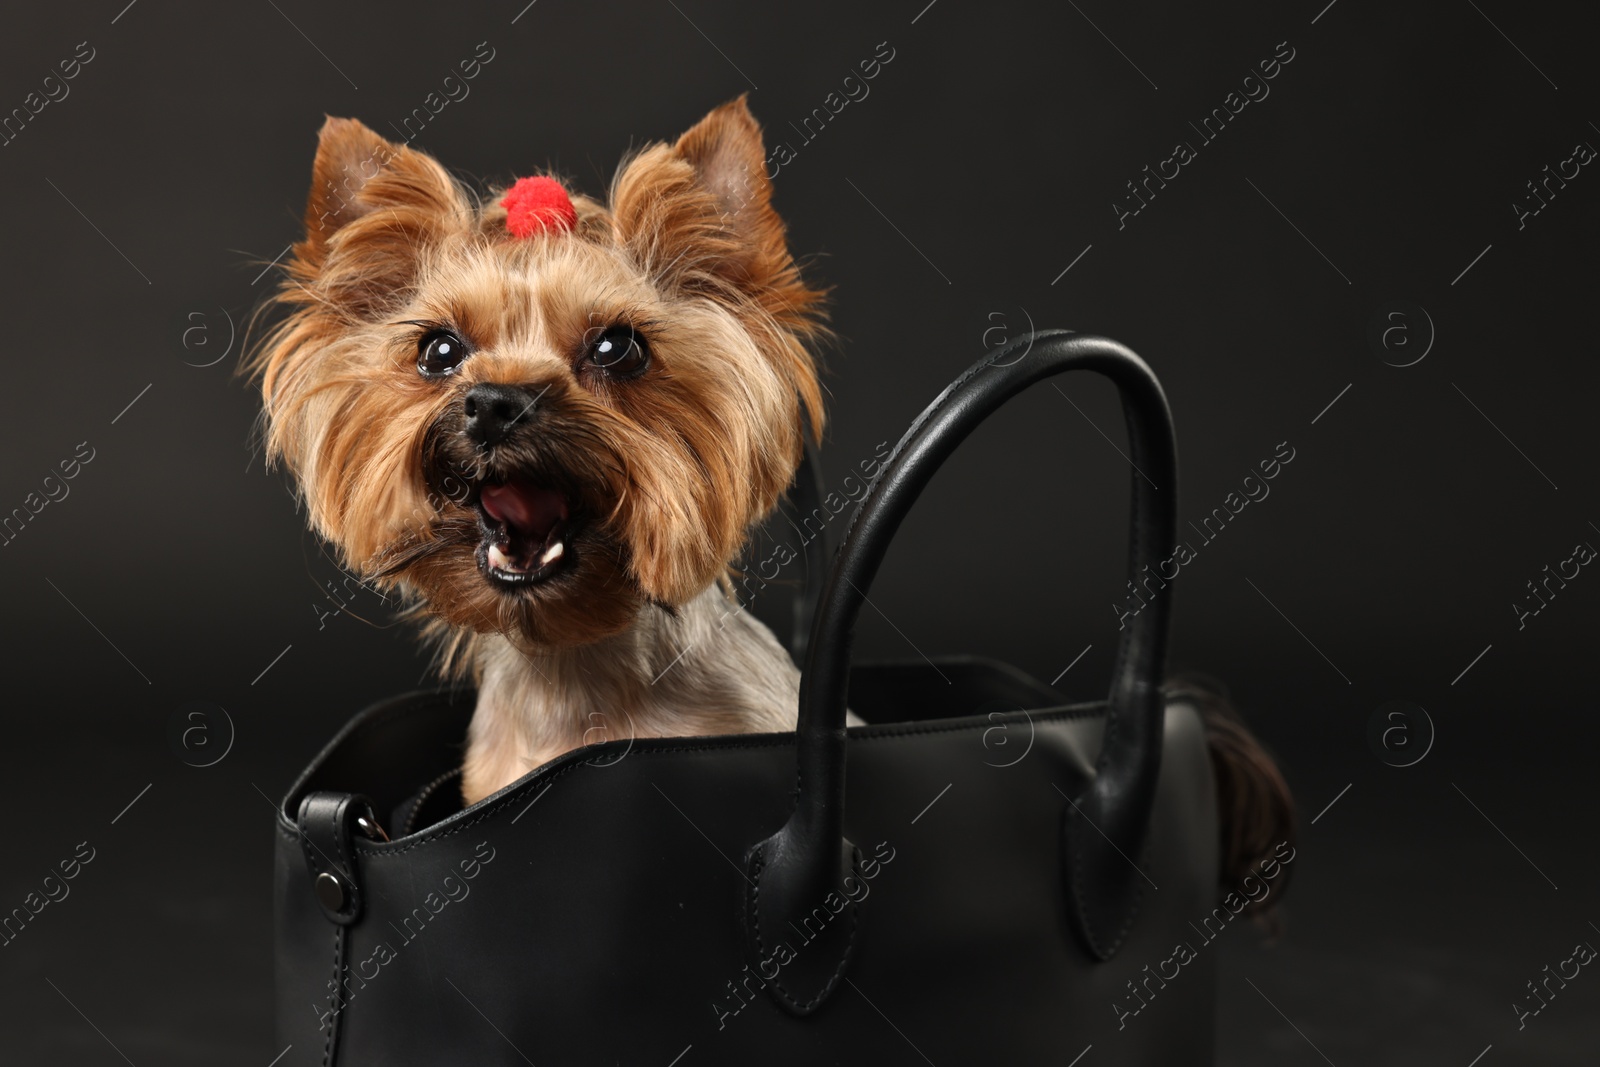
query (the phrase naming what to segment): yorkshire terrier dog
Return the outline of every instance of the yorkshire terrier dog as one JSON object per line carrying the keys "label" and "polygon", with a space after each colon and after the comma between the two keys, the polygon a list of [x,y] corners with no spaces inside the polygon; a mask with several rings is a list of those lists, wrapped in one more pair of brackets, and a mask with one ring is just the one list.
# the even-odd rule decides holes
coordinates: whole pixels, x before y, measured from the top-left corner
{"label": "yorkshire terrier dog", "polygon": [[382,138],[355,120],[329,118],[321,131],[304,225],[276,302],[292,309],[252,359],[263,389],[268,453],[294,474],[312,524],[353,571],[406,590],[454,669],[475,678],[479,693],[461,779],[464,801],[472,804],[585,741],[601,711],[612,736],[668,736],[792,730],[800,676],[787,651],[719,584],[753,526],[773,510],[797,471],[806,432],[820,433],[824,417],[813,344],[821,335],[821,293],[803,282],[772,204],[760,130],[742,97],[713,111],[671,145],[652,145],[621,165],[605,203],[569,193],[552,178],[525,178],[483,204],[428,155]]}
{"label": "yorkshire terrier dog", "polygon": [[[290,312],[257,349],[250,366],[262,384],[268,454],[292,471],[313,525],[353,572],[405,593],[453,671],[478,683],[461,780],[462,800],[471,805],[589,740],[599,713],[610,736],[681,736],[793,730],[800,672],[771,632],[736,602],[727,576],[748,535],[776,506],[797,471],[807,431],[820,436],[824,413],[813,346],[823,335],[820,292],[803,282],[773,207],[760,130],[742,97],[714,110],[671,145],[654,144],[622,163],[605,203],[571,194],[552,177],[526,178],[480,202],[426,154],[386,140],[355,120],[328,118],[321,132],[304,226],[275,302]],[[1223,884],[1232,885],[1290,835],[1293,808],[1279,770],[1214,685],[1176,680],[1170,688],[1201,706],[1207,725],[1222,811]]]}

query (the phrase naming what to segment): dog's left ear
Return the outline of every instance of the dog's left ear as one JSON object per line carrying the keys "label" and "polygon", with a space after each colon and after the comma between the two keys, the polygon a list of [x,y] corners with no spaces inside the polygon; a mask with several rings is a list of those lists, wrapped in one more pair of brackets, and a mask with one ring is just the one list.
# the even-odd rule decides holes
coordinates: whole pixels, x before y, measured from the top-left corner
{"label": "dog's left ear", "polygon": [[663,285],[753,302],[786,328],[806,336],[816,331],[824,294],[805,285],[787,246],[784,223],[771,206],[772,184],[767,174],[761,129],[742,96],[715,109],[670,146],[656,145],[645,150],[620,170],[613,184],[611,205],[620,239],[637,261]]}
{"label": "dog's left ear", "polygon": [[405,145],[390,142],[356,120],[328,117],[321,129],[305,215],[305,238],[295,245],[288,271],[295,281],[309,285],[342,309],[369,316],[381,313],[413,281],[422,253],[448,233],[466,231],[473,221],[470,203],[445,169],[428,155]]}

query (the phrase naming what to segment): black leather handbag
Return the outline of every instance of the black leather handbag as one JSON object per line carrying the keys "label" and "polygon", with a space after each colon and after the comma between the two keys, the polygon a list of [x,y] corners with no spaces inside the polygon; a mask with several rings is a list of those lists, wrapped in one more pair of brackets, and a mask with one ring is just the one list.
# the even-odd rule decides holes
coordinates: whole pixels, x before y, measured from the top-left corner
{"label": "black leather handbag", "polygon": [[[889,1065],[1207,1065],[1213,1062],[1213,955],[1202,947],[1173,962],[1216,902],[1218,831],[1211,765],[1198,709],[1162,692],[1170,587],[1125,621],[1107,698],[1080,704],[1001,662],[966,658],[851,668],[853,624],[898,526],[935,471],[979,423],[1029,384],[1072,369],[1109,376],[1122,393],[1134,466],[1130,574],[1136,583],[1174,541],[1175,451],[1167,403],[1148,365],[1115,341],[1067,332],[1034,334],[987,355],[942,392],[901,439],[851,518],[810,623],[795,733],[613,741],[565,754],[483,801],[461,809],[455,777],[474,697],[468,692],[411,694],[369,708],[348,724],[293,785],[279,812],[275,869],[278,1040],[288,1065]],[[846,729],[846,705],[868,723]]]}

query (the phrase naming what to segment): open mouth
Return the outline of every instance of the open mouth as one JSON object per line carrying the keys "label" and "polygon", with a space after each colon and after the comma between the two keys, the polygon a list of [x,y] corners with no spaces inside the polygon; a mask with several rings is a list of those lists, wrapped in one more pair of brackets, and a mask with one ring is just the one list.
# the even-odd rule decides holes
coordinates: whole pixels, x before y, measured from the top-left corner
{"label": "open mouth", "polygon": [[572,557],[570,509],[566,497],[558,491],[523,480],[514,480],[481,486],[477,504],[485,540],[478,554],[479,568],[493,581],[515,587],[543,582],[567,565]]}

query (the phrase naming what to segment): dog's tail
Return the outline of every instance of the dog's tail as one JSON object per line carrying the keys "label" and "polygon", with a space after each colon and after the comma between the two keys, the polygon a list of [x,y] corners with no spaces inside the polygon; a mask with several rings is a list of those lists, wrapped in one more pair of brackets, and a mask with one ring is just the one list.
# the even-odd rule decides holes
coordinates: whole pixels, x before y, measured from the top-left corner
{"label": "dog's tail", "polygon": [[[1214,771],[1220,828],[1220,893],[1237,892],[1246,877],[1259,870],[1285,842],[1292,848],[1295,836],[1293,799],[1286,781],[1274,758],[1249,730],[1221,683],[1204,675],[1186,674],[1172,678],[1167,685],[1168,694],[1195,704],[1201,712]],[[1282,926],[1275,908],[1288,884],[1289,867],[1284,865],[1274,892],[1250,904],[1244,913],[1255,916],[1275,935]]]}

